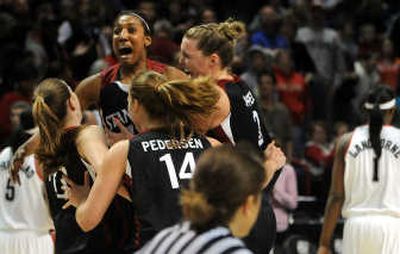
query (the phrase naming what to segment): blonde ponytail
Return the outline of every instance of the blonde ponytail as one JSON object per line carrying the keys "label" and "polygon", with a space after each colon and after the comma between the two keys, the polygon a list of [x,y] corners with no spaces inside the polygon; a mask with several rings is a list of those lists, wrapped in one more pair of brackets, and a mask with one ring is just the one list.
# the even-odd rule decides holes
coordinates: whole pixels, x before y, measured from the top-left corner
{"label": "blonde ponytail", "polygon": [[185,129],[197,132],[200,131],[192,119],[195,114],[206,117],[213,113],[216,109],[216,105],[220,96],[217,86],[212,79],[203,77],[197,78],[193,80],[180,80],[166,81],[161,74],[153,72],[147,72],[140,75],[133,83],[130,93],[131,99],[136,99],[145,107],[146,111],[152,119],[161,120],[173,135],[180,134],[182,137],[190,135],[191,131],[185,133]]}
{"label": "blonde ponytail", "polygon": [[57,155],[61,145],[61,140],[63,132],[62,127],[64,118],[66,115],[66,103],[70,96],[70,92],[65,82],[58,79],[46,79],[39,84],[35,91],[33,106],[33,116],[35,123],[39,129],[40,141],[36,153],[39,161],[43,168],[45,175],[48,175],[57,170],[61,163],[60,159]]}
{"label": "blonde ponytail", "polygon": [[218,24],[218,26],[216,29],[220,34],[226,37],[229,41],[233,42],[235,41],[246,33],[245,23],[238,21],[236,21],[230,18],[224,22]]}

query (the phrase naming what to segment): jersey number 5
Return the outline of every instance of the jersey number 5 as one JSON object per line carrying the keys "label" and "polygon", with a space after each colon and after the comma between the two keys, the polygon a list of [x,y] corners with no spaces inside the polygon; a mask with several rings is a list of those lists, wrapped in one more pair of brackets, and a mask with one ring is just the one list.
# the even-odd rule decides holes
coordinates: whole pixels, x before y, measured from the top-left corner
{"label": "jersey number 5", "polygon": [[[191,179],[195,168],[195,161],[193,153],[189,152],[187,153],[186,153],[182,164],[179,171],[179,179]],[[167,169],[172,189],[176,189],[179,188],[178,175],[177,177],[175,166],[173,162],[171,154],[167,154],[163,155],[159,160],[163,162],[165,162]]]}

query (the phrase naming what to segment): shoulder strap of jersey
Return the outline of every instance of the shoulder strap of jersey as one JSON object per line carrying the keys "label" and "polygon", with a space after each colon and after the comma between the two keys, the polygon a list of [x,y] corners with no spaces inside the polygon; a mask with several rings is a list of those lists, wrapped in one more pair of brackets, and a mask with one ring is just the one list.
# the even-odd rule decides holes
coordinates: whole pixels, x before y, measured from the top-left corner
{"label": "shoulder strap of jersey", "polygon": [[166,71],[167,67],[168,66],[164,64],[150,59],[147,59],[146,63],[147,67],[148,70],[152,70],[159,73],[164,74]]}
{"label": "shoulder strap of jersey", "polygon": [[120,69],[120,64],[115,64],[105,69],[100,73],[101,79],[101,86],[102,88],[107,85],[116,80],[118,75],[119,67]]}
{"label": "shoulder strap of jersey", "polygon": [[233,75],[233,80],[224,79],[220,80],[217,81],[218,86],[219,86],[225,90],[226,89],[226,85],[231,84],[233,84],[242,83],[242,82],[239,76],[235,75]]}
{"label": "shoulder strap of jersey", "polygon": [[[103,87],[109,84],[117,79],[118,73],[120,66],[120,64],[115,64],[105,69],[100,73],[101,79],[101,87]],[[146,60],[146,65],[149,70],[152,70],[162,74],[164,74],[168,65],[149,59]]]}

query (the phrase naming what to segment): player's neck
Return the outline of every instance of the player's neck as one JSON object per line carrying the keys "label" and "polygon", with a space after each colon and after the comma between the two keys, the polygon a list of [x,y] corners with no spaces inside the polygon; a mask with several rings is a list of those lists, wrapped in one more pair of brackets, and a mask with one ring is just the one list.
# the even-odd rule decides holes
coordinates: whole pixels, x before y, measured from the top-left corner
{"label": "player's neck", "polygon": [[138,61],[138,63],[131,65],[122,65],[120,71],[121,80],[123,83],[130,84],[133,78],[139,73],[146,70],[146,61]]}
{"label": "player's neck", "polygon": [[141,128],[140,132],[149,131],[153,130],[162,129],[166,127],[166,124],[162,121],[160,119],[160,121],[153,119],[149,120],[148,120],[141,124]]}
{"label": "player's neck", "polygon": [[212,77],[216,80],[234,80],[234,77],[230,73],[227,68],[223,68],[225,69],[216,70],[212,73]]}

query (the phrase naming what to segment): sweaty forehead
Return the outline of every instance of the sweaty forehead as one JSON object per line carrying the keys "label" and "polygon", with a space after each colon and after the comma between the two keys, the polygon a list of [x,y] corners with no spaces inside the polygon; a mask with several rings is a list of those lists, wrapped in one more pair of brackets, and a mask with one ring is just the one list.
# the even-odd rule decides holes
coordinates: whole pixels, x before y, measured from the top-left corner
{"label": "sweaty forehead", "polygon": [[200,51],[197,44],[198,44],[198,42],[197,40],[184,37],[182,41],[181,48],[188,52],[195,52]]}
{"label": "sweaty forehead", "polygon": [[118,26],[131,25],[138,27],[143,27],[143,26],[141,22],[138,18],[130,15],[121,15],[116,21],[114,25],[114,26]]}

